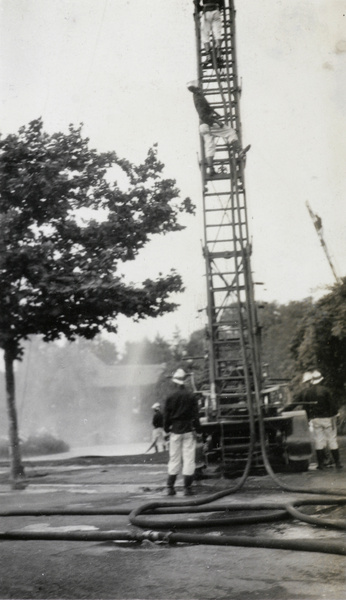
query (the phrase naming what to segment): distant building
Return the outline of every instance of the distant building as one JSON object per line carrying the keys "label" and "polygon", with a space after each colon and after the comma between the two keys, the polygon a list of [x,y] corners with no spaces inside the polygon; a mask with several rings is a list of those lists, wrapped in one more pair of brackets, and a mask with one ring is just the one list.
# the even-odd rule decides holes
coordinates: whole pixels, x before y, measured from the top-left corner
{"label": "distant building", "polygon": [[[106,365],[92,353],[82,354],[77,362],[70,360],[67,354],[65,360],[54,364],[52,370],[45,372],[39,360],[28,362],[29,352],[23,362],[19,363],[16,375],[17,391],[16,403],[21,437],[25,438],[44,429],[71,445],[107,444],[149,441],[151,434],[151,406],[155,398],[155,387],[166,367],[165,363],[153,365]],[[0,408],[1,418],[0,436],[7,437],[8,431],[5,396],[4,374],[0,372],[0,381],[2,385],[0,392]]]}

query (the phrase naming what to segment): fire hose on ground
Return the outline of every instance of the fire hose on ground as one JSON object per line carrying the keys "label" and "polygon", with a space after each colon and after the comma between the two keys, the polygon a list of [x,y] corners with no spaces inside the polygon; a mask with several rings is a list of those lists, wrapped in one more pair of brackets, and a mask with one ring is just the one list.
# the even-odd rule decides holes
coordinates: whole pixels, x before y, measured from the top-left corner
{"label": "fire hose on ground", "polygon": [[[113,541],[139,544],[146,540],[153,542],[172,544],[180,543],[261,548],[327,553],[341,555],[346,555],[346,542],[338,540],[282,539],[229,535],[177,532],[176,529],[193,529],[232,526],[248,524],[270,522],[291,518],[322,527],[346,530],[345,520],[320,519],[301,512],[298,507],[310,505],[332,505],[345,506],[346,498],[336,494],[332,496],[325,491],[320,490],[318,498],[307,498],[281,503],[265,502],[209,505],[219,499],[233,493],[237,485],[204,497],[180,501],[156,501],[145,504],[133,510],[126,508],[109,508],[97,509],[93,508],[41,509],[11,509],[0,513],[2,517],[44,516],[129,515],[130,524],[146,531],[32,531],[14,530],[0,533],[0,540],[39,540],[97,542]],[[216,513],[222,511],[228,516],[223,518],[183,519],[159,519],[161,515],[179,514]],[[239,511],[244,512],[258,510],[260,514],[229,516],[231,512]]]}
{"label": "fire hose on ground", "polygon": [[[0,540],[43,540],[93,542],[117,541],[138,544],[146,540],[170,544],[178,543],[277,549],[346,555],[346,540],[308,539],[283,539],[264,537],[233,536],[216,533],[194,533],[176,532],[177,529],[193,529],[230,526],[276,521],[291,518],[316,526],[341,530],[346,530],[346,520],[322,519],[304,513],[297,508],[308,505],[341,506],[346,505],[346,499],[344,495],[322,489],[308,490],[304,488],[287,485],[276,476],[269,462],[266,451],[263,418],[259,419],[261,451],[265,468],[269,476],[283,489],[287,491],[309,494],[311,498],[297,499],[290,502],[276,503],[265,502],[247,503],[240,503],[228,505],[218,504],[205,508],[215,501],[237,492],[244,484],[250,471],[255,440],[254,412],[250,409],[250,447],[247,461],[243,474],[235,485],[204,497],[194,497],[188,500],[155,501],[144,504],[133,510],[123,508],[83,509],[79,508],[55,509],[13,509],[0,512],[0,517],[29,516],[45,516],[62,515],[67,516],[108,515],[129,515],[130,524],[145,531],[31,531],[16,530],[0,532]],[[181,519],[156,519],[159,515],[179,514],[214,513],[224,511],[227,516],[223,518]],[[257,510],[260,514],[253,515],[229,516],[230,512],[239,511],[243,512]],[[258,414],[262,413],[258,404]]]}

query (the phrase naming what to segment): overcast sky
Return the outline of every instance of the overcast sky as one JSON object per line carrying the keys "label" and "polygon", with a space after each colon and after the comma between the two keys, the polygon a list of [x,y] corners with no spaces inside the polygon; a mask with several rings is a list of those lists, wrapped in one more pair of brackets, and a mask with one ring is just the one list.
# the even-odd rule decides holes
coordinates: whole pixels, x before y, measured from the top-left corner
{"label": "overcast sky", "polygon": [[[197,115],[185,83],[197,76],[192,0],[0,0],[1,88],[1,133],[5,135],[41,116],[48,132],[67,131],[68,124],[84,123],[84,134],[90,138],[90,145],[101,151],[112,150],[134,162],[143,160],[150,146],[157,141],[159,157],[166,165],[165,176],[176,178],[182,197],[190,196],[198,207],[197,217],[184,217],[185,231],[154,240],[136,262],[126,267],[127,275],[135,281],[175,268],[183,277],[186,291],[176,299],[182,306],[172,315],[135,325],[119,319],[119,340],[137,339],[145,335],[152,338],[158,333],[169,339],[177,327],[185,338],[204,325],[206,299],[202,245],[201,184],[198,163],[199,144]],[[249,222],[253,245],[252,267],[255,281],[265,284],[256,288],[256,299],[283,303],[321,294],[334,280],[305,205],[307,199],[313,210],[322,218],[325,238],[339,276],[346,275],[345,201],[346,197],[346,0],[237,0],[236,4],[238,67],[242,83],[241,109],[244,144],[252,143],[246,166],[246,182]]]}

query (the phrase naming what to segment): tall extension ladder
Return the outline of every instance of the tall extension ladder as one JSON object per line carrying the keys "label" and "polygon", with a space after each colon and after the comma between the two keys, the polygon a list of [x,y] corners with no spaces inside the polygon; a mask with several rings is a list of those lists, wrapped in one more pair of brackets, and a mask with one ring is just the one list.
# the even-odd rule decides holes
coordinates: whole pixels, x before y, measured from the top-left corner
{"label": "tall extension ladder", "polygon": [[[254,289],[250,264],[251,246],[248,229],[244,172],[245,160],[239,157],[236,150],[223,143],[217,146],[214,163],[217,173],[212,179],[207,179],[203,143],[201,140],[201,171],[203,187],[204,236],[204,254],[206,266],[208,326],[208,339],[210,402],[208,410],[209,419],[215,420],[221,432],[221,446],[222,460],[225,467],[244,461],[250,444],[248,423],[251,409],[256,412],[256,402],[260,397],[261,382],[260,331],[257,322]],[[222,56],[224,67],[216,69],[216,56],[213,57],[213,63],[203,68],[205,53],[201,40],[199,14],[194,12],[195,23],[198,75],[203,92],[208,101],[236,131],[241,143],[241,125],[239,103],[241,90],[238,81],[235,35],[235,12],[233,0],[225,0],[225,7],[222,12],[223,24]],[[260,460],[260,449],[255,447],[254,460]]]}

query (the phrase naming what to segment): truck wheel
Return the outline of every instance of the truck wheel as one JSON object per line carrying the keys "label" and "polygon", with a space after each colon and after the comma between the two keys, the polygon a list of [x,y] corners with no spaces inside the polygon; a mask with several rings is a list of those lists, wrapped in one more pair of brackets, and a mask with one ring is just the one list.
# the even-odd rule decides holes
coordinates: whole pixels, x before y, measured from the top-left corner
{"label": "truck wheel", "polygon": [[289,466],[291,471],[296,473],[300,472],[304,472],[308,470],[309,466],[309,461],[308,459],[304,459],[302,460],[289,460]]}

